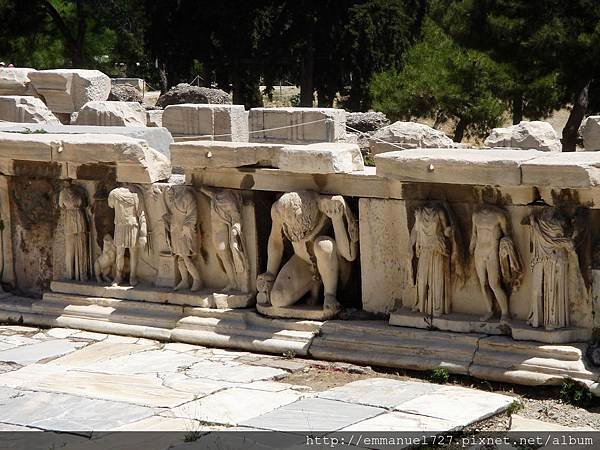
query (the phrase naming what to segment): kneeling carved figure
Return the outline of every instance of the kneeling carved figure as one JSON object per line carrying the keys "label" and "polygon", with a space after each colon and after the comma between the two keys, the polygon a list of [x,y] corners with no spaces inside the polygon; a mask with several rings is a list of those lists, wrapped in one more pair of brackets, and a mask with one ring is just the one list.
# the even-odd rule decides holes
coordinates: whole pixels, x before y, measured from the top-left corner
{"label": "kneeling carved figure", "polygon": [[[322,285],[324,292],[323,308],[333,312],[341,310],[337,298],[337,290],[343,274],[348,274],[350,263],[356,259],[358,251],[358,224],[346,202],[342,196],[325,196],[309,191],[285,193],[271,207],[272,227],[268,243],[267,273],[259,275],[257,282],[259,303],[282,307],[290,306],[301,300],[306,294],[310,293],[309,303],[317,303]],[[291,242],[295,254],[281,267],[284,250],[284,238]]]}

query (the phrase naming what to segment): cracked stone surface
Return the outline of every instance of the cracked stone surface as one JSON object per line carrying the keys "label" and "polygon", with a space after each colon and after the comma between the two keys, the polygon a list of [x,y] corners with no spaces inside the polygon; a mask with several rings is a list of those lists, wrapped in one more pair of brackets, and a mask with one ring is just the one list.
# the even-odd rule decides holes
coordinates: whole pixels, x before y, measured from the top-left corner
{"label": "cracked stone surface", "polygon": [[[311,360],[202,347],[183,343],[163,343],[151,340],[61,328],[49,329],[15,326],[0,326],[0,431],[40,430],[51,431],[44,443],[53,442],[57,448],[69,440],[75,443],[87,439],[93,448],[109,448],[118,441],[118,434],[95,436],[94,432],[131,431],[175,431],[195,434],[196,442],[167,442],[168,434],[148,443],[147,448],[192,448],[199,443],[212,444],[216,436],[210,432],[229,429],[299,431],[369,430],[380,431],[400,430],[427,431],[455,430],[505,410],[512,401],[511,397],[458,387],[374,377],[352,382],[319,392],[302,384],[300,375],[311,366],[326,367],[341,371],[342,365]],[[92,440],[74,434],[91,433]]]}

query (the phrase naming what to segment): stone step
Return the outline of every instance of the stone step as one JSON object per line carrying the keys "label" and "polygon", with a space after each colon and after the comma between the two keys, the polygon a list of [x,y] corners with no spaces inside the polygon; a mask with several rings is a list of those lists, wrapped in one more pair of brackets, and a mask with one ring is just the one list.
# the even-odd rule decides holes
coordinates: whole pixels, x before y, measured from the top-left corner
{"label": "stone step", "polygon": [[19,312],[32,323],[54,326],[72,327],[108,333],[141,335],[158,339],[184,342],[215,347],[234,348],[262,352],[282,354],[288,351],[298,355],[307,355],[309,345],[322,324],[318,322],[300,321],[288,321],[268,318],[258,315],[254,309],[231,309],[225,310],[143,302],[119,299],[48,292],[44,294],[43,299],[31,302]]}
{"label": "stone step", "polygon": [[422,314],[405,309],[401,309],[390,314],[389,325],[425,329],[469,333],[483,333],[489,335],[507,335],[516,340],[535,341],[553,344],[576,342],[587,342],[591,337],[591,330],[587,329],[571,327],[549,331],[542,328],[534,328],[521,321],[511,320],[506,323],[502,323],[497,320],[487,321],[480,321],[477,317],[464,314],[453,313],[439,317],[429,317]]}
{"label": "stone step", "polygon": [[466,374],[471,363],[479,340],[484,335],[440,332],[390,326],[380,321],[357,322],[353,321],[331,321],[324,324],[310,349],[310,354],[319,359],[342,360],[358,363],[418,370],[428,370],[440,367],[445,367],[452,372]]}
{"label": "stone step", "polygon": [[245,293],[220,293],[205,289],[197,292],[177,292],[167,288],[140,286],[123,286],[101,285],[92,283],[65,281],[53,281],[50,287],[52,292],[59,293],[80,295],[101,298],[109,298],[157,303],[227,309],[228,308],[243,308],[254,305],[254,295]]}
{"label": "stone step", "polygon": [[232,309],[224,310],[107,298],[101,298],[47,292],[41,300],[12,296],[0,298],[0,320],[41,326],[73,328],[111,334],[118,334],[208,346],[280,354],[287,352],[300,356],[308,355],[320,359],[386,367],[425,370],[442,367],[453,373],[470,375],[481,379],[530,385],[560,384],[567,378],[575,379],[588,386],[595,395],[600,395],[598,383],[600,372],[586,364],[584,344],[552,345],[529,341],[515,341],[509,337],[447,332],[392,326],[381,320],[355,321],[328,321],[324,322],[268,318],[260,315],[253,309]]}

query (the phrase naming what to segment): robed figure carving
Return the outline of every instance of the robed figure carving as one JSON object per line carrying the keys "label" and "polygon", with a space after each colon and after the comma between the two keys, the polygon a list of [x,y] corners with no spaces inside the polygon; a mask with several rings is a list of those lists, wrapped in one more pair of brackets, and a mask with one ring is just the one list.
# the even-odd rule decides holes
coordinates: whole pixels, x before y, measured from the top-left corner
{"label": "robed figure carving", "polygon": [[249,284],[250,270],[242,224],[242,200],[239,192],[232,190],[203,187],[201,191],[211,199],[211,220],[212,242],[216,249],[219,260],[226,274],[228,283],[224,290],[242,291],[246,292],[250,289]]}
{"label": "robed figure carving", "polygon": [[66,278],[70,280],[84,281],[88,280],[90,271],[89,232],[88,220],[85,212],[86,202],[83,192],[78,191],[72,184],[65,184],[59,194],[58,204],[62,214],[63,226],[65,238],[65,254]]}
{"label": "robed figure carving", "polygon": [[533,282],[532,303],[527,323],[534,327],[543,327],[549,330],[570,326],[570,310],[571,302],[587,298],[587,292],[580,268],[575,246],[575,234],[571,237],[567,235],[568,224],[566,219],[558,210],[548,207],[542,207],[533,211],[522,223],[530,226]]}
{"label": "robed figure carving", "polygon": [[415,210],[415,222],[410,234],[411,252],[414,247],[414,256],[417,260],[416,282],[417,292],[417,298],[412,310],[417,310],[423,314],[437,317],[451,312],[451,291],[452,275],[462,277],[462,263],[456,225],[442,205],[437,203],[430,203]]}
{"label": "robed figure carving", "polygon": [[191,291],[198,291],[202,286],[200,274],[192,259],[196,252],[197,228],[197,207],[196,198],[193,192],[190,188],[179,186],[172,186],[166,190],[167,199],[166,203],[167,207],[167,212],[163,217],[167,226],[169,240],[171,249],[176,258],[181,280],[174,288],[174,290],[186,289],[190,287],[189,283],[190,275],[192,279]]}

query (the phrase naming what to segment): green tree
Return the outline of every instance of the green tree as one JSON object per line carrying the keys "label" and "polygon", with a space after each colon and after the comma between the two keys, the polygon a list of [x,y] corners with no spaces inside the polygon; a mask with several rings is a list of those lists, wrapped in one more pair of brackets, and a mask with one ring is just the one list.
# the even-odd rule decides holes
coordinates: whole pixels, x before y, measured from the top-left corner
{"label": "green tree", "polygon": [[414,118],[433,118],[436,126],[451,119],[455,123],[454,140],[460,143],[465,136],[484,136],[492,128],[500,125],[502,117],[508,107],[507,103],[501,100],[503,90],[507,88],[509,80],[504,67],[497,64],[482,52],[464,49],[457,44],[429,19],[425,21],[422,39],[407,52],[401,71],[394,68],[376,74],[370,84],[370,89],[375,109],[382,111],[392,120],[410,120]]}
{"label": "green tree", "polygon": [[497,61],[509,65],[513,82],[511,93],[513,121],[518,122],[525,116],[532,119],[546,117],[552,110],[573,104],[568,121],[563,131],[563,151],[575,151],[578,128],[590,103],[590,87],[600,72],[600,2],[592,0],[440,0],[435,3],[434,15],[442,26],[463,45],[485,51]]}
{"label": "green tree", "polygon": [[98,68],[110,73],[115,71],[115,63],[124,61],[133,64],[143,58],[142,38],[143,34],[143,18],[140,14],[137,0],[0,0],[0,18],[3,24],[0,34],[0,55],[18,65],[35,67],[40,69],[61,67]]}

